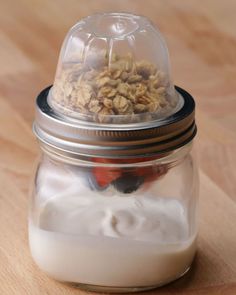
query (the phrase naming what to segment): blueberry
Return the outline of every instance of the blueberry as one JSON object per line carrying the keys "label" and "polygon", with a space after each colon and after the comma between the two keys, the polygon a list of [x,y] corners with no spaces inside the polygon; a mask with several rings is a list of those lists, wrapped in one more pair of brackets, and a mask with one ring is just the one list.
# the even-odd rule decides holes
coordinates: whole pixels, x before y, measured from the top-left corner
{"label": "blueberry", "polygon": [[144,178],[139,176],[131,175],[122,175],[122,176],[118,178],[112,182],[113,185],[118,191],[126,194],[131,193],[135,191],[141,186],[144,181]]}

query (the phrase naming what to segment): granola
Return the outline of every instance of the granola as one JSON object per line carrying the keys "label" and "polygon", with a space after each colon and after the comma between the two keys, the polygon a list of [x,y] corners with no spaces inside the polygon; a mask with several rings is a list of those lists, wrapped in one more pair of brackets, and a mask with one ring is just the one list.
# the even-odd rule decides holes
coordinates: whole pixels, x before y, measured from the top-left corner
{"label": "granola", "polygon": [[132,122],[132,116],[137,114],[154,113],[162,113],[169,110],[175,106],[177,102],[170,99],[167,92],[168,85],[169,85],[164,73],[160,71],[151,63],[144,60],[138,61],[134,61],[130,55],[123,57],[114,54],[109,59],[105,54],[103,62],[96,62],[96,68],[92,67],[92,63],[84,64],[80,63],[74,64],[62,69],[59,75],[57,75],[53,88],[52,98],[52,105],[71,113],[76,112],[80,115],[90,115],[96,120],[102,122],[109,122],[110,116],[123,115],[129,115]]}

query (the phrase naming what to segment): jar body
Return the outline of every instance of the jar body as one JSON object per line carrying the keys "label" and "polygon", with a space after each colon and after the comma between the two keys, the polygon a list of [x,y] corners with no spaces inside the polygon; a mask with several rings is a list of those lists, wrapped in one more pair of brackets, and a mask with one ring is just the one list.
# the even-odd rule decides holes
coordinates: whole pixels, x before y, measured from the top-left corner
{"label": "jar body", "polygon": [[165,284],[183,275],[189,268],[194,257],[196,249],[197,222],[198,182],[198,172],[191,151],[192,143],[170,153],[137,159],[72,159],[56,155],[49,152],[43,154],[36,173],[35,184],[30,211],[29,224],[29,239],[32,256],[40,268],[52,277],[58,280],[83,285],[92,290],[129,291],[134,291],[151,288]]}

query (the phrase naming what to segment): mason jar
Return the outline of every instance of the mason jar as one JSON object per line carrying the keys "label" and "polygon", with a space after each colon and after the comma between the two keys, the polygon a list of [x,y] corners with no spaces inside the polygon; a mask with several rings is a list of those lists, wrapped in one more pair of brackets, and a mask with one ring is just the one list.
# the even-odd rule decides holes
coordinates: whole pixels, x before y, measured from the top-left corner
{"label": "mason jar", "polygon": [[[196,251],[197,230],[198,184],[198,172],[192,150],[196,132],[194,100],[189,93],[171,83],[165,44],[159,34],[145,18],[127,14],[102,14],[85,19],[71,30],[65,40],[61,53],[54,85],[43,90],[36,99],[36,116],[33,128],[41,149],[41,156],[35,177],[29,216],[29,242],[32,255],[39,268],[56,280],[73,284],[87,290],[113,292],[131,292],[151,289],[168,283],[182,276],[189,270]],[[93,32],[95,26],[97,31],[93,38],[98,38],[97,34],[114,34],[124,41],[131,34],[139,32],[142,37],[144,28],[147,32],[144,36],[148,41],[147,34],[156,34],[156,46],[165,49],[159,60],[165,63],[153,63],[164,72],[167,82],[157,82],[161,74],[154,68],[144,71],[144,61],[140,67],[137,54],[128,60],[133,64],[124,70],[122,58],[115,58],[112,65],[113,54],[111,50],[105,52],[108,63],[96,65],[96,70],[87,67],[87,60],[91,61],[91,47],[80,57],[75,57],[74,48],[84,42],[84,32]],[[101,81],[104,77],[114,85],[110,92],[105,92]],[[140,109],[153,93],[158,105],[157,109],[153,109],[155,101]],[[114,78],[111,68],[115,65],[122,68],[120,76],[115,72],[120,78]],[[113,104],[109,112],[102,111],[106,105],[108,98]],[[125,88],[132,91],[133,100],[120,91]],[[116,108],[116,102],[123,106],[125,100],[119,96],[125,97],[129,108]],[[97,111],[88,110],[91,101],[97,107]],[[93,91],[88,102],[84,103],[90,94],[88,90]],[[92,83],[85,80],[94,75]],[[132,43],[134,53],[138,46]],[[123,43],[116,47],[121,51]],[[148,50],[146,59],[152,56]],[[69,48],[74,53],[68,56]],[[141,89],[147,91],[140,96]],[[78,94],[74,99],[73,93]],[[102,91],[106,93],[99,96]],[[107,76],[102,71],[108,72]]]}

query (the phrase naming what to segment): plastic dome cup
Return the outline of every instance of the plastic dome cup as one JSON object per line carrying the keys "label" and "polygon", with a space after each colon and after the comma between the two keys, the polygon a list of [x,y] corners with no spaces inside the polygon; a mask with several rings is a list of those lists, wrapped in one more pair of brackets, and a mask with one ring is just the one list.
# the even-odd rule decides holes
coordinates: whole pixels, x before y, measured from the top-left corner
{"label": "plastic dome cup", "polygon": [[171,80],[168,50],[164,40],[157,28],[145,17],[123,13],[104,13],[90,16],[78,22],[68,33],[62,46],[54,84],[50,91],[48,101],[52,108],[59,113],[68,117],[91,122],[122,124],[151,121],[165,118],[178,111],[183,106],[183,101],[177,93]]}

